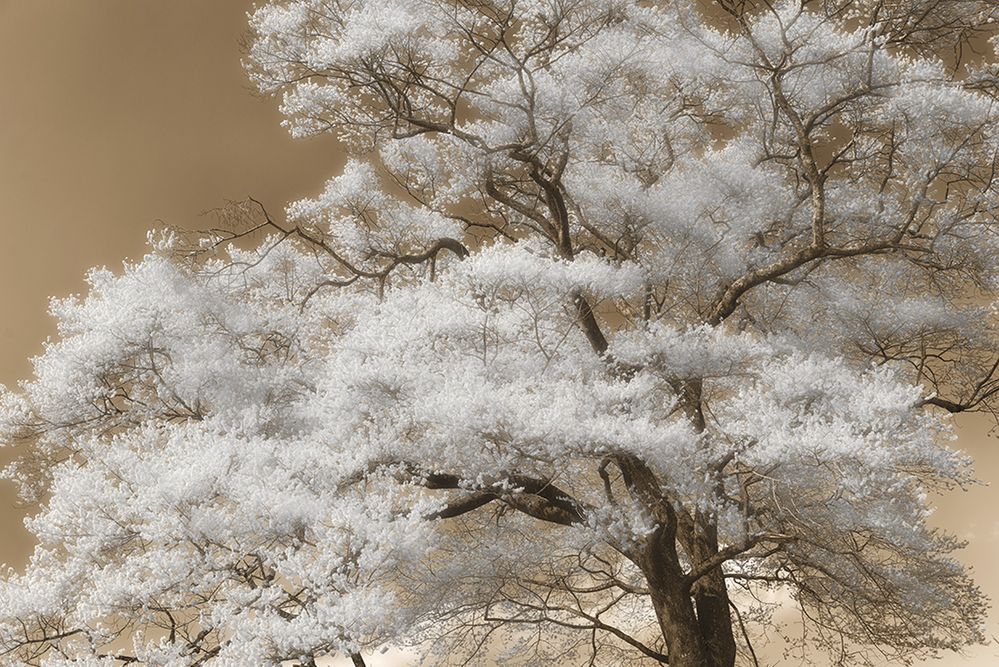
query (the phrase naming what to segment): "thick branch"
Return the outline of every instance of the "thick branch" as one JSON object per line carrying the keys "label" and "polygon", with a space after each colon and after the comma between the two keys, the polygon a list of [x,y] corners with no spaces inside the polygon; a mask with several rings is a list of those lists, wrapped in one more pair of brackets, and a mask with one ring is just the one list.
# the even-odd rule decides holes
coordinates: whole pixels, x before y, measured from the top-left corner
{"label": "thick branch", "polygon": [[[566,526],[581,523],[585,520],[585,506],[548,480],[513,474],[452,502],[437,512],[428,515],[427,519],[452,518],[473,511],[495,500],[499,500],[513,508],[540,520]],[[446,473],[426,473],[407,463],[406,479],[430,489],[464,489],[464,480],[457,475]]]}
{"label": "thick branch", "polygon": [[490,492],[479,492],[470,495],[447,504],[443,509],[425,516],[427,520],[453,518],[475,510],[497,499],[497,495]]}
{"label": "thick branch", "polygon": [[899,241],[897,237],[892,239],[881,239],[844,247],[819,246],[811,244],[795,253],[749,272],[734,281],[720,291],[707,319],[708,324],[716,326],[735,311],[742,296],[757,285],[777,279],[816,260],[854,257],[897,249]]}

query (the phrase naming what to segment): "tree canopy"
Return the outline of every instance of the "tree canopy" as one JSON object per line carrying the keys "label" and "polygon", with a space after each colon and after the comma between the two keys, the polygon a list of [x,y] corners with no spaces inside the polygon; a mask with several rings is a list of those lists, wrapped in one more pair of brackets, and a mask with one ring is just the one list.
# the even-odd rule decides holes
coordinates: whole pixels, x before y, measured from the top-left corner
{"label": "tree canopy", "polygon": [[930,494],[972,482],[969,461],[955,448],[950,413],[999,408],[996,312],[999,187],[999,77],[984,41],[999,12],[990,0],[717,0],[283,0],[253,10],[245,68],[260,91],[278,98],[292,136],[332,133],[352,156],[320,194],[275,213],[254,200],[227,205],[205,232],[158,229],[143,260],[89,273],[89,294],[51,301],[60,334],[34,362],[34,377],[0,393],[0,442],[31,445],[7,474],[42,508],[27,524],[39,543],[26,570],[0,582],[0,651],[8,664],[107,667],[122,665],[313,665],[322,658],[409,644],[446,663],[726,666],[757,663],[756,649],[782,608],[800,612],[804,641],[844,665],[908,660],[981,641],[985,602],[954,553],[961,543],[929,525]]}

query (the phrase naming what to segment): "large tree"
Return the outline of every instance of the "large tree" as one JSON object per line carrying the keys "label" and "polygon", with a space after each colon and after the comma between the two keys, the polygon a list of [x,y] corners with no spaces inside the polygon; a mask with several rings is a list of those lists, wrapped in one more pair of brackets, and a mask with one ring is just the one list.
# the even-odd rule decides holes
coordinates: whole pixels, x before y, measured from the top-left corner
{"label": "large tree", "polygon": [[362,653],[409,642],[442,659],[475,663],[724,666],[757,661],[754,647],[783,607],[799,611],[805,638],[845,665],[913,658],[980,640],[984,600],[952,553],[959,542],[928,525],[929,494],[970,482],[967,459],[954,450],[950,412],[993,410],[999,389],[995,312],[999,145],[996,83],[980,32],[999,15],[992,0],[818,0],[782,3],[602,0],[284,0],[253,11],[246,68],[261,91],[278,96],[293,135],[334,133],[354,156],[321,194],[275,215],[253,200],[225,208],[214,231],[154,233],[149,255],[119,272],[93,271],[88,296],[52,301],[60,336],[35,360],[35,377],[0,395],[0,441],[32,443],[11,474],[42,508],[27,524],[39,542],[26,571],[0,583],[0,645],[5,663],[59,665],[264,665]]}

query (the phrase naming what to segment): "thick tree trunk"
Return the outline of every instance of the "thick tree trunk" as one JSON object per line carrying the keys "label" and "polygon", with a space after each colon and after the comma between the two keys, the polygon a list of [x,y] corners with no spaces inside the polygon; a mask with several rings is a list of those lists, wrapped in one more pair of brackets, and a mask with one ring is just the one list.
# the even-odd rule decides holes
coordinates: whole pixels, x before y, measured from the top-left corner
{"label": "thick tree trunk", "polygon": [[705,577],[695,593],[695,603],[700,633],[705,643],[708,661],[706,665],[714,667],[731,667],[735,664],[736,652],[736,644],[733,631],[730,607],[724,580],[719,572]]}
{"label": "thick tree trunk", "polygon": [[669,664],[673,667],[733,667],[735,663],[736,647],[732,627],[727,592],[720,571],[702,579],[693,595],[684,583],[678,567],[675,573],[667,572],[670,568],[650,563],[645,569],[653,606],[657,616],[662,634],[668,648]]}
{"label": "thick tree trunk", "polygon": [[666,530],[655,531],[643,547],[636,562],[642,570],[650,589],[652,601],[668,651],[670,664],[703,667],[734,667],[737,651],[726,583],[720,567],[704,575],[692,585],[680,563],[677,550],[681,545],[694,563],[704,562],[718,553],[717,531],[710,517],[697,513],[692,517],[686,513],[679,517],[676,533]]}
{"label": "thick tree trunk", "polygon": [[636,555],[635,561],[645,576],[652,602],[666,646],[671,667],[712,667],[711,659],[694,606],[690,589],[678,556],[674,531],[661,528],[652,533]]}
{"label": "thick tree trunk", "polygon": [[690,598],[682,599],[668,594],[660,596],[653,595],[653,602],[664,638],[668,646],[669,666],[674,667],[708,667],[708,657],[706,648],[698,630],[697,622],[690,605]]}
{"label": "thick tree trunk", "polygon": [[[720,566],[697,581],[693,589],[696,610],[701,635],[705,642],[708,655],[708,665],[715,667],[731,667],[735,663],[736,647],[726,583]],[[717,530],[713,521],[708,517],[697,515],[695,519],[696,532],[690,550],[696,561],[703,561],[717,554],[718,548]]]}
{"label": "thick tree trunk", "polygon": [[[733,667],[736,656],[736,647],[726,583],[720,566],[703,577],[692,587],[700,634],[705,644],[706,654],[705,667]],[[689,524],[689,530],[684,534],[681,530],[681,540],[685,549],[695,563],[703,562],[715,556],[719,548],[717,526],[713,517],[696,511]],[[702,405],[702,384],[700,380],[692,380],[681,384],[678,388],[688,416],[696,432],[703,433],[706,426]],[[722,497],[723,486],[719,479],[717,486],[718,497]]]}
{"label": "thick tree trunk", "polygon": [[663,638],[667,645],[670,665],[685,667],[734,667],[736,647],[732,626],[726,585],[720,566],[692,584],[680,563],[678,548],[682,547],[693,563],[702,563],[718,553],[717,531],[712,517],[698,513],[692,516],[662,495],[662,486],[650,468],[636,456],[622,456],[618,460],[627,486],[636,500],[642,503],[659,522],[659,528],[649,535],[643,544],[628,555],[642,571],[649,586],[651,600],[658,619]]}

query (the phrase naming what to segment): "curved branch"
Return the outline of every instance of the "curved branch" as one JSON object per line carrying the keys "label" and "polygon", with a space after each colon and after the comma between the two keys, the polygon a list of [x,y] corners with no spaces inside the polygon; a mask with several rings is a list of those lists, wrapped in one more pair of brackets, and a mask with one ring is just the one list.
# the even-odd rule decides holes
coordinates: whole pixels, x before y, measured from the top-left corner
{"label": "curved branch", "polygon": [[437,254],[443,250],[447,250],[454,253],[461,261],[469,256],[469,251],[461,242],[451,238],[441,238],[425,251],[421,253],[401,255],[390,255],[390,263],[382,269],[374,272],[365,271],[354,268],[334,254],[334,258],[346,267],[353,273],[352,277],[343,280],[333,279],[324,280],[316,284],[306,295],[301,306],[304,309],[310,299],[323,287],[347,287],[361,277],[379,279],[385,279],[398,265],[415,265],[428,261],[435,262]]}
{"label": "curved branch", "polygon": [[369,476],[381,470],[402,483],[412,483],[431,490],[462,490],[474,485],[479,487],[468,495],[453,501],[440,510],[428,514],[424,517],[428,520],[456,517],[475,510],[497,499],[515,509],[538,519],[565,526],[584,523],[591,508],[554,484],[550,479],[537,478],[516,474],[498,477],[492,482],[484,486],[450,473],[428,471],[408,461],[402,460],[377,460],[341,480],[339,488],[343,489],[362,482]]}

